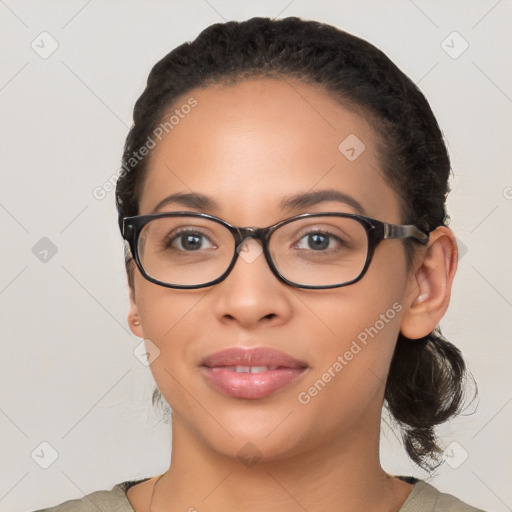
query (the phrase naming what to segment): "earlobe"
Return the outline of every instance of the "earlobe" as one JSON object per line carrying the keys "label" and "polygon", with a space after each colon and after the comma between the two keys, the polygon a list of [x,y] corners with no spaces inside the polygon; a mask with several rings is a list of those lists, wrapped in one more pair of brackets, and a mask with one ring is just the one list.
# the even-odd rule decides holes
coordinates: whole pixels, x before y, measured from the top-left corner
{"label": "earlobe", "polygon": [[402,319],[401,332],[408,339],[419,339],[431,333],[439,323],[445,313],[449,303],[452,285],[457,266],[457,243],[452,231],[445,226],[440,226],[430,233],[430,239],[426,249],[419,255],[419,261],[415,262],[414,272],[411,273],[408,291],[403,303],[407,305]]}
{"label": "earlobe", "polygon": [[130,288],[130,302],[129,311],[127,317],[128,324],[132,333],[136,336],[141,338],[145,337],[143,335],[138,309],[136,304],[135,299],[133,288]]}

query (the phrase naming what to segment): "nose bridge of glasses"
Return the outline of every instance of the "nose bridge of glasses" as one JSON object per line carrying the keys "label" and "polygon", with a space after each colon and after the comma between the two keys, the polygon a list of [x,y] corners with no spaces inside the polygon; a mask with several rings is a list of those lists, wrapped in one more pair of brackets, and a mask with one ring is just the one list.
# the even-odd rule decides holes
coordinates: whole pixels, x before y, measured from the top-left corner
{"label": "nose bridge of glasses", "polygon": [[253,263],[264,252],[265,240],[269,229],[261,228],[248,227],[246,228],[237,228],[236,235],[235,234],[236,242],[235,251],[239,257],[247,263]]}
{"label": "nose bridge of glasses", "polygon": [[237,234],[236,238],[237,246],[244,244],[247,239],[252,239],[258,241],[263,245],[267,236],[268,230],[264,228],[250,227],[244,227],[240,228],[237,228]]}

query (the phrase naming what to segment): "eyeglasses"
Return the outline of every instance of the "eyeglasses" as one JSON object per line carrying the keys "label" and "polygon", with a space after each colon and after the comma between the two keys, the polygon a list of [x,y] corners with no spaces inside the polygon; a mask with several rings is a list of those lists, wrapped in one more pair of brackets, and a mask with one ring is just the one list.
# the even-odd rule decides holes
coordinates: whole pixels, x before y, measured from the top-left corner
{"label": "eyeglasses", "polygon": [[356,214],[327,212],[302,214],[286,219],[266,228],[235,227],[223,220],[205,213],[187,212],[166,212],[122,218],[122,236],[127,241],[136,264],[142,275],[151,282],[165,287],[183,289],[194,289],[210,286],[221,282],[230,274],[240,254],[244,260],[243,248],[251,239],[262,241],[262,248],[258,245],[274,275],[283,282],[298,288],[319,289],[335,288],[352,284],[360,280],[368,269],[376,247],[382,240],[411,238],[424,245],[429,241],[429,234],[413,225],[394,225]]}

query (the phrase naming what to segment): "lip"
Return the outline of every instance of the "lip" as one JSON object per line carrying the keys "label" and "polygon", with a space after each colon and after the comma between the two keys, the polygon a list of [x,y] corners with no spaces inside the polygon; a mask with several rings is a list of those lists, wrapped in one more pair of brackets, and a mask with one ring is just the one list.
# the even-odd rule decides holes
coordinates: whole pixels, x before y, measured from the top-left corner
{"label": "lip", "polygon": [[[290,385],[304,375],[308,368],[307,364],[283,352],[266,347],[260,347],[249,349],[233,347],[209,355],[201,363],[201,371],[210,385],[215,389],[228,396],[246,399],[255,399],[267,397]],[[270,367],[272,368],[256,373],[245,372],[241,373],[234,371],[236,366],[249,367]]]}

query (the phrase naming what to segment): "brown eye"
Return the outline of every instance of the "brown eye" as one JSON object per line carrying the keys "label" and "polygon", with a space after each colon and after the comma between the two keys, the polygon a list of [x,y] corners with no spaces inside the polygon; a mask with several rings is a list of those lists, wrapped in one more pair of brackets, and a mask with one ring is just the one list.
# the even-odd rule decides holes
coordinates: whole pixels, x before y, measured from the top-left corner
{"label": "brown eye", "polygon": [[168,248],[172,248],[181,251],[191,252],[203,249],[209,249],[214,247],[209,238],[199,231],[188,230],[184,229],[170,235],[167,239],[165,246]]}

